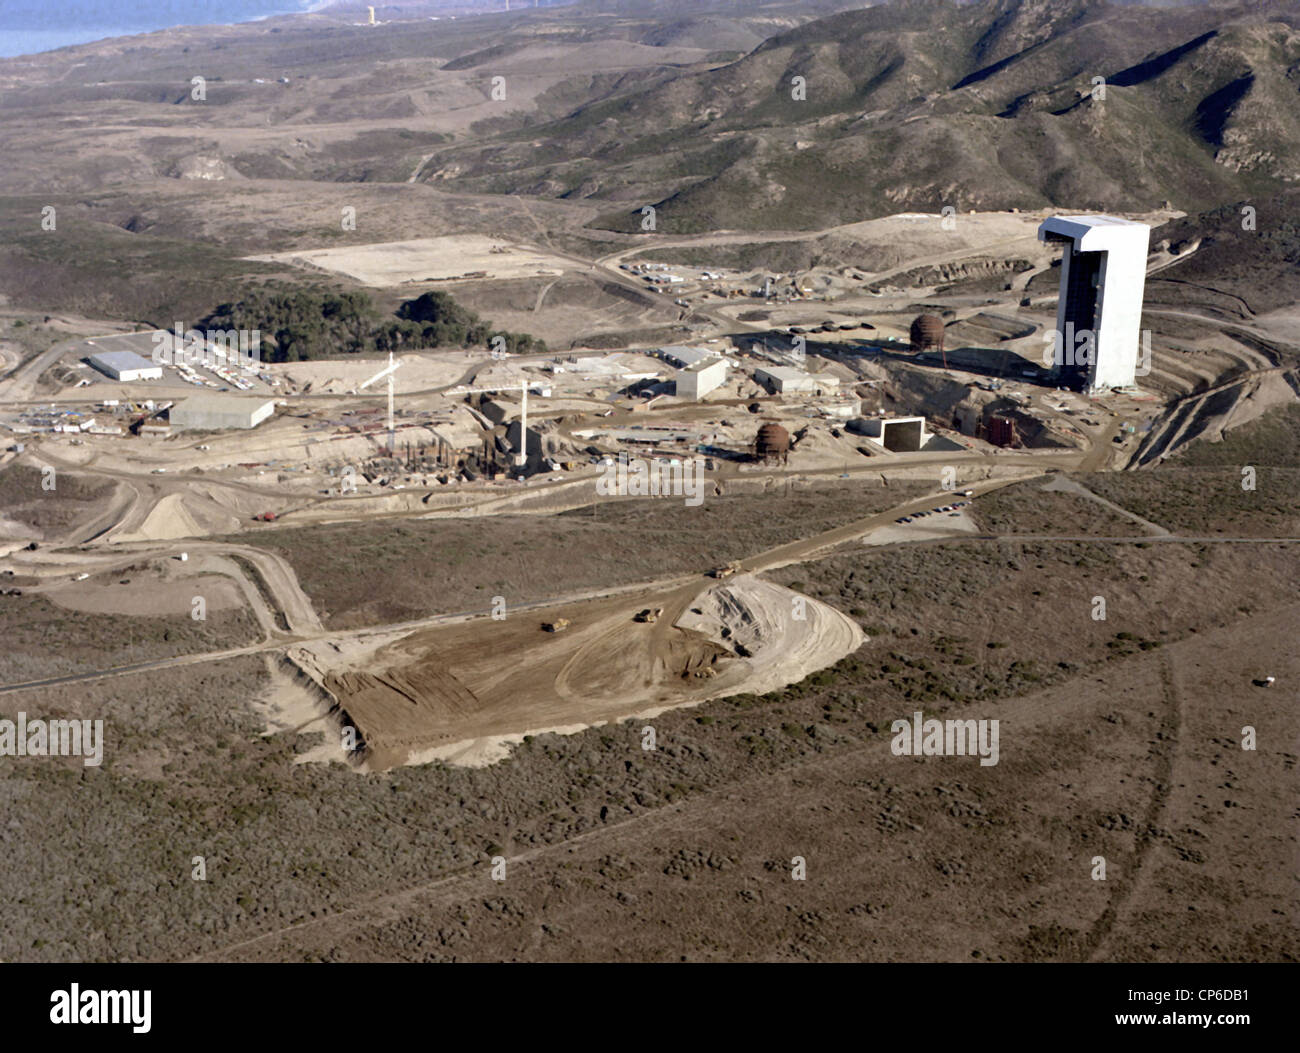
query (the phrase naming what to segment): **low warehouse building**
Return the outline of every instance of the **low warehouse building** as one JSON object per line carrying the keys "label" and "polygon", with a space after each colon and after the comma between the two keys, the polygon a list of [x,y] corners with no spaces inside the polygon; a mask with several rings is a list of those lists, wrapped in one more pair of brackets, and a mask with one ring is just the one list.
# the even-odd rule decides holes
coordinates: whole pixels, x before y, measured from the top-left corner
{"label": "low warehouse building", "polygon": [[678,372],[675,379],[676,383],[675,393],[679,397],[699,400],[709,392],[717,388],[725,382],[727,373],[727,363],[718,357],[694,363]]}
{"label": "low warehouse building", "polygon": [[170,412],[170,422],[175,429],[203,430],[251,429],[274,414],[275,400],[214,395],[188,398],[174,406]]}
{"label": "low warehouse building", "polygon": [[108,351],[89,355],[87,360],[93,367],[115,380],[123,382],[131,382],[143,380],[161,379],[163,375],[162,368],[137,353],[130,351]]}
{"label": "low warehouse building", "polygon": [[839,378],[825,374],[811,374],[797,368],[785,366],[766,366],[755,370],[754,379],[775,394],[822,394],[838,390],[840,383]]}

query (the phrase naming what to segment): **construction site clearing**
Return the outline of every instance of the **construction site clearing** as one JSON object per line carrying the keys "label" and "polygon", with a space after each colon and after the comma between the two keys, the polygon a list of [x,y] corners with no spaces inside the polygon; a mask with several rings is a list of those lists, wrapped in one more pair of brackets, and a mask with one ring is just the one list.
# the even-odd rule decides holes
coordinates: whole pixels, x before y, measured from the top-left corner
{"label": "construction site clearing", "polygon": [[538,631],[538,622],[524,617],[432,628],[391,639],[385,634],[341,649],[333,640],[290,647],[286,657],[298,684],[318,696],[318,705],[343,726],[354,728],[358,749],[350,758],[371,770],[438,759],[464,763],[487,763],[502,758],[525,735],[655,715],[665,709],[744,692],[764,692],[794,683],[852,653],[866,639],[854,619],[819,602],[807,600],[803,618],[792,617],[791,590],[746,574],[722,584],[703,585],[697,579],[654,596],[662,616],[633,616],[642,598],[621,596],[564,608],[567,616],[546,624],[566,630],[560,637]]}
{"label": "construction site clearing", "polygon": [[[1070,389],[1042,352],[1055,323],[1056,297],[1032,292],[1031,279],[1050,270],[1050,254],[1031,236],[1038,216],[973,216],[948,257],[882,271],[816,268],[796,275],[640,260],[634,248],[577,268],[597,270],[685,320],[680,341],[505,356],[483,348],[410,351],[386,359],[345,357],[289,364],[210,354],[176,365],[151,357],[162,330],[72,338],[0,375],[0,472],[11,466],[97,488],[92,510],[82,515],[0,517],[0,567],[23,588],[89,611],[113,607],[95,596],[126,558],[167,582],[226,577],[213,609],[242,604],[253,612],[263,647],[280,653],[297,701],[356,733],[356,749],[320,754],[368,769],[437,759],[474,764],[497,758],[521,735],[615,720],[742,691],[768,691],[836,662],[862,642],[854,620],[753,575],[822,550],[822,540],[807,539],[760,565],[729,563],[679,581],[613,589],[497,621],[480,611],[355,635],[328,633],[285,559],[257,546],[256,535],[315,524],[566,512],[606,500],[675,499],[691,506],[711,496],[758,493],[815,480],[857,487],[914,479],[936,489],[935,499],[856,526],[825,544],[886,544],[968,533],[975,528],[955,495],[1054,470],[1107,471],[1154,466],[1193,437],[1212,438],[1296,397],[1270,331],[1208,325],[1195,341],[1156,336],[1136,385],[1088,392]],[[380,285],[456,280],[458,293],[498,281],[486,259],[572,271],[576,261],[486,236],[472,244],[409,243],[292,254],[303,266],[328,267]],[[981,240],[1002,287],[990,291],[982,269],[971,292],[956,272]],[[940,244],[918,219],[901,215],[867,225],[904,233],[924,252]],[[437,268],[462,248],[467,252],[454,275]],[[1148,268],[1169,266],[1170,250],[1157,246]],[[806,620],[789,613],[805,601]]]}

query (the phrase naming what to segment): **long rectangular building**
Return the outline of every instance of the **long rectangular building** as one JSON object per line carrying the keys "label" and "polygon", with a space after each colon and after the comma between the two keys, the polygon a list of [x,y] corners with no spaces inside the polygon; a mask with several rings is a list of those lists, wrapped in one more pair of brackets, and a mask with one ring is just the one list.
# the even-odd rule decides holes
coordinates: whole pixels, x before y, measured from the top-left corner
{"label": "long rectangular building", "polygon": [[275,408],[275,400],[216,395],[187,398],[173,406],[170,412],[171,425],[176,429],[202,430],[250,429],[273,415]]}
{"label": "long rectangular building", "polygon": [[99,352],[88,356],[87,360],[93,367],[115,380],[122,382],[132,382],[142,380],[161,379],[163,375],[162,367],[132,351],[121,350]]}
{"label": "long rectangular building", "polygon": [[838,391],[840,384],[839,378],[826,374],[810,374],[794,367],[773,365],[760,367],[754,371],[754,379],[775,394],[789,394],[793,393],[820,394],[825,392]]}

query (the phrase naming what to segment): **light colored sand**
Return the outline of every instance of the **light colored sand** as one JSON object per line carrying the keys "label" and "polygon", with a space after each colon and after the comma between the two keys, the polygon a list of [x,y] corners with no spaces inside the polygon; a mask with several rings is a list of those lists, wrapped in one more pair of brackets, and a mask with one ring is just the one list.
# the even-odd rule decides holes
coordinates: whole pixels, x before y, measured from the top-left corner
{"label": "light colored sand", "polygon": [[[312,394],[347,394],[386,367],[388,360],[386,355],[356,358],[274,364],[266,368],[298,391],[309,386]],[[449,385],[457,380],[475,364],[489,360],[487,352],[441,351],[427,354],[403,354],[394,356],[400,364],[394,375],[394,391],[398,394]],[[364,390],[371,394],[383,394],[386,390],[386,380],[382,380]]]}
{"label": "light colored sand", "polygon": [[477,234],[465,234],[336,248],[309,250],[250,257],[256,261],[289,262],[347,275],[365,284],[376,287],[392,287],[406,284],[451,279],[482,271],[487,278],[502,279],[560,275],[571,263],[530,247]]}
{"label": "light colored sand", "polygon": [[766,693],[796,682],[852,653],[867,640],[857,622],[834,608],[782,586],[750,575],[742,575],[707,589],[676,623],[681,627],[698,631],[725,647],[742,647],[749,653],[722,674],[727,688],[711,697],[722,697],[739,692]]}
{"label": "light colored sand", "polygon": [[197,536],[204,533],[187,508],[183,498],[180,494],[170,494],[161,498],[150,511],[139,528],[133,531],[116,535],[115,540],[122,542],[174,539]]}
{"label": "light colored sand", "polygon": [[903,542],[938,539],[955,536],[980,533],[979,527],[968,514],[969,508],[959,510],[957,514],[945,513],[931,516],[905,524],[890,524],[873,531],[861,540],[863,545],[885,545]]}
{"label": "light colored sand", "polygon": [[406,764],[423,764],[439,761],[455,766],[475,768],[488,766],[508,757],[513,746],[521,743],[525,737],[551,733],[563,735],[576,734],[592,726],[599,726],[605,722],[595,725],[577,724],[531,729],[515,734],[477,738],[412,753]]}

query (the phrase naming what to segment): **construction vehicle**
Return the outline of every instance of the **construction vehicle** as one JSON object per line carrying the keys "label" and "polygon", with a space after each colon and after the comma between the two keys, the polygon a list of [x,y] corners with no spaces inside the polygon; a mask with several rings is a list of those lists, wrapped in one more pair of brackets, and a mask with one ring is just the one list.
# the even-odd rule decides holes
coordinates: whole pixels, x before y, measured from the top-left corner
{"label": "construction vehicle", "polygon": [[266,511],[253,516],[253,521],[266,522],[272,522],[278,519],[278,513],[271,511]]}
{"label": "construction vehicle", "polygon": [[711,573],[712,577],[718,579],[722,579],[731,576],[741,569],[741,562],[734,560],[714,569]]}
{"label": "construction vehicle", "polygon": [[564,618],[560,618],[552,622],[547,622],[542,624],[542,629],[547,632],[556,633],[560,632],[566,629],[570,623],[568,619]]}
{"label": "construction vehicle", "polygon": [[634,616],[634,621],[645,623],[655,623],[662,616],[663,610],[662,606],[653,608],[647,608],[640,611]]}

